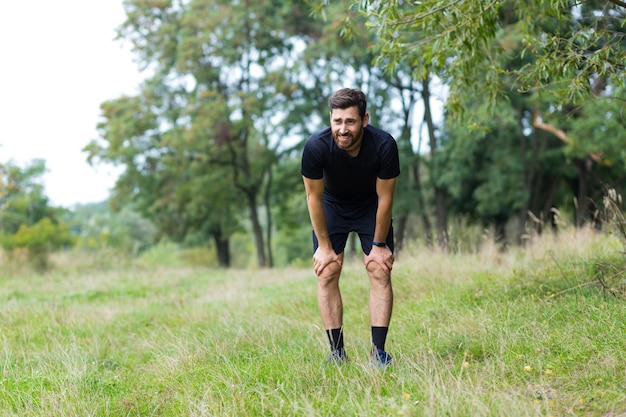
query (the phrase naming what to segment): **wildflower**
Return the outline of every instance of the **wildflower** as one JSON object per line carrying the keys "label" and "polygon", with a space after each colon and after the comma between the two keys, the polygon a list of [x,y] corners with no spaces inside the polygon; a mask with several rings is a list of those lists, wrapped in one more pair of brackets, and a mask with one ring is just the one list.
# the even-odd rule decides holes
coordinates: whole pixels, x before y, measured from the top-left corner
{"label": "wildflower", "polygon": [[469,362],[465,361],[464,363],[463,361],[463,366],[464,368],[468,368],[470,366]]}
{"label": "wildflower", "polygon": [[403,392],[402,395],[405,400],[411,399],[410,398],[410,394],[406,392]]}
{"label": "wildflower", "polygon": [[524,368],[524,371],[529,372],[532,370],[532,367],[528,365],[527,364]]}
{"label": "wildflower", "polygon": [[554,372],[550,369],[546,369],[545,372],[546,375],[550,375]]}

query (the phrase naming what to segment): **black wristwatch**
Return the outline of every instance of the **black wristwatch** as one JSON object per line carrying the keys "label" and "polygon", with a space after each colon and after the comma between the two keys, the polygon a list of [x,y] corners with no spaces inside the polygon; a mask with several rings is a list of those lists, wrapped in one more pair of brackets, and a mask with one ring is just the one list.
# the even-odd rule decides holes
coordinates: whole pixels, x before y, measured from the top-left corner
{"label": "black wristwatch", "polygon": [[373,241],[372,244],[374,246],[381,247],[383,248],[387,246],[386,243],[387,242],[381,242]]}

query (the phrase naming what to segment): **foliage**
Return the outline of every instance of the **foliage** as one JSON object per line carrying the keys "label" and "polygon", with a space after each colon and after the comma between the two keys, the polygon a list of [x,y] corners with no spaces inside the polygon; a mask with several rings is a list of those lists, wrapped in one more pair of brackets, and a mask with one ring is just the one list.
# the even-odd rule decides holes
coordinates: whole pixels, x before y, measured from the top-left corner
{"label": "foliage", "polygon": [[227,267],[230,261],[229,238],[241,228],[240,219],[246,209],[256,245],[259,267],[271,264],[270,246],[258,211],[261,204],[269,205],[262,195],[271,186],[271,170],[279,159],[290,131],[289,124],[281,124],[289,97],[297,88],[282,75],[294,70],[293,63],[297,61],[297,36],[307,25],[299,25],[298,10],[302,6],[299,1],[246,3],[221,1],[196,0],[190,2],[171,2],[149,3],[138,1],[126,2],[127,19],[120,29],[120,37],[131,42],[143,65],[154,70],[153,76],[146,81],[139,96],[122,98],[102,104],[104,120],[99,126],[100,138],[86,148],[90,160],[102,160],[119,163],[127,168],[116,185],[115,198],[121,202],[132,200],[142,213],[151,219],[163,234],[180,242],[188,238],[214,241],[221,264]]}
{"label": "foliage", "polygon": [[[594,1],[579,3],[566,0],[553,1],[537,0],[518,2],[507,0],[476,1],[464,0],[448,1],[434,0],[421,2],[352,1],[353,5],[362,9],[380,40],[379,64],[393,71],[396,63],[409,59],[420,64],[415,66],[415,77],[421,79],[426,71],[440,75],[451,88],[447,107],[457,113],[463,112],[462,97],[468,94],[480,94],[493,106],[503,91],[500,75],[506,72],[515,76],[517,88],[521,91],[535,91],[554,96],[557,103],[579,103],[594,93],[594,83],[599,80],[611,79],[616,85],[623,87],[626,80],[623,76],[626,59],[626,44],[623,24],[626,18],[626,7],[622,1]],[[510,51],[510,43],[494,42],[501,34],[514,31],[523,44],[521,56],[531,60],[519,68],[509,69],[503,64]],[[319,12],[325,2],[314,2]]]}
{"label": "foliage", "polygon": [[394,355],[395,367],[382,372],[367,365],[370,346],[367,303],[368,280],[360,263],[347,263],[342,286],[346,309],[345,324],[349,364],[340,368],[323,366],[328,347],[315,302],[316,282],[310,269],[222,270],[157,265],[70,273],[60,271],[42,276],[26,275],[0,281],[0,333],[3,337],[0,408],[6,416],[113,415],[206,416],[218,415],[311,416],[349,415],[468,416],[514,415],[519,416],[622,415],[626,411],[623,375],[626,371],[624,343],[626,304],[595,284],[589,255],[613,256],[616,242],[588,230],[575,230],[557,240],[545,236],[529,249],[502,254],[487,247],[475,255],[446,255],[423,247],[394,267],[395,310],[387,348]]}
{"label": "foliage", "polygon": [[[99,136],[85,148],[90,162],[109,161],[125,167],[111,202],[117,210],[129,205],[157,228],[157,239],[168,238],[184,246],[215,248],[220,266],[247,265],[251,247],[258,266],[296,263],[308,258],[310,233],[298,170],[299,149],[309,133],[326,124],[326,99],[336,88],[351,85],[366,91],[373,123],[391,131],[398,140],[402,167],[394,212],[397,240],[413,239],[421,231],[430,242],[431,228],[436,228],[440,243],[449,244],[448,222],[471,221],[476,227],[501,227],[517,221],[517,241],[528,234],[530,223],[549,224],[557,210],[579,225],[596,221],[597,204],[608,187],[623,193],[624,147],[623,122],[623,5],[619,2],[513,1],[340,2],[287,0],[283,1],[229,2],[221,0],[155,1],[125,1],[126,20],[119,29],[119,39],[130,43],[148,76],[138,95],[103,102]],[[439,94],[448,100],[444,123],[434,121],[431,99]],[[424,111],[422,126],[415,115]],[[453,118],[464,111],[469,119]],[[310,18],[307,3],[317,18]],[[455,218],[448,220],[448,209]]]}
{"label": "foliage", "polygon": [[0,245],[11,253],[13,258],[19,258],[19,253],[25,251],[29,261],[33,263],[35,268],[42,271],[47,268],[50,253],[61,248],[71,246],[74,242],[69,233],[69,225],[60,220],[67,210],[50,206],[40,177],[46,172],[45,161],[36,158],[23,168],[11,161],[0,165]]}
{"label": "foliage", "polygon": [[32,262],[36,269],[42,271],[48,268],[49,255],[53,252],[59,249],[70,246],[74,243],[74,239],[69,232],[69,228],[67,224],[54,224],[49,218],[45,218],[31,226],[21,225],[17,232],[12,235],[0,235],[0,243],[5,250],[15,252],[22,248],[26,251],[29,261]]}
{"label": "foliage", "polygon": [[42,177],[46,170],[45,161],[40,159],[36,159],[22,167],[11,161],[4,163],[0,163],[0,232],[7,234],[15,234],[22,225],[31,226],[45,218],[49,218],[55,221],[64,211],[63,209],[51,207],[43,186]]}
{"label": "foliage", "polygon": [[126,206],[117,212],[112,211],[107,200],[103,202],[79,205],[74,208],[71,214],[65,215],[66,221],[72,224],[70,232],[78,237],[76,245],[78,249],[95,250],[106,247],[113,248],[130,256],[135,256],[152,246],[156,242],[157,231],[154,225],[135,211],[130,206]]}
{"label": "foliage", "polygon": [[[626,149],[623,144],[626,137],[626,104],[625,100],[593,98],[589,100],[576,111],[575,117],[570,119],[568,128],[572,141],[567,150],[568,156],[575,157],[583,157],[590,154],[597,155],[598,164],[603,167],[626,167]],[[617,97],[626,97],[625,90],[616,90],[612,93]],[[618,177],[620,182],[624,177]]]}

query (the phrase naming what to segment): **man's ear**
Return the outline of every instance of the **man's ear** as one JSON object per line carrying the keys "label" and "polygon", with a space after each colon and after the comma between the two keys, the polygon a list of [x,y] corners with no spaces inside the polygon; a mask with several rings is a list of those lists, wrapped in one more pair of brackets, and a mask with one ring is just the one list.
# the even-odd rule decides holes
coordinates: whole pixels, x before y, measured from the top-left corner
{"label": "man's ear", "polygon": [[366,113],[363,119],[363,127],[366,127],[369,123],[369,113]]}

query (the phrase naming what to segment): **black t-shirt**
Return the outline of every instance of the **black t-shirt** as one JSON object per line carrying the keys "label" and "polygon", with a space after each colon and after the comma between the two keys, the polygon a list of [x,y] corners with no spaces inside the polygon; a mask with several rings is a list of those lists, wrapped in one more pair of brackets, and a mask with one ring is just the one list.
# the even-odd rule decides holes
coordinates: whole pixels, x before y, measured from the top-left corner
{"label": "black t-shirt", "polygon": [[330,128],[323,129],[309,137],[305,144],[302,156],[301,174],[306,178],[315,179],[324,179],[324,200],[343,204],[368,204],[377,202],[376,183],[376,178],[389,179],[399,176],[400,172],[398,151],[395,139],[389,133],[368,124],[364,130],[364,135],[358,157],[350,157],[347,152],[338,148],[333,139]]}

